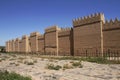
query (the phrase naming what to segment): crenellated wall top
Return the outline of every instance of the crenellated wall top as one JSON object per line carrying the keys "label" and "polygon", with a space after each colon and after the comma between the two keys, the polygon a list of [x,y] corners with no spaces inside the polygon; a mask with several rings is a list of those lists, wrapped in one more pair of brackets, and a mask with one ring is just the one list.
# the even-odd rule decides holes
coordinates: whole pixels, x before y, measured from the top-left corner
{"label": "crenellated wall top", "polygon": [[86,25],[87,24],[94,23],[102,21],[104,24],[104,14],[102,13],[94,13],[96,14],[92,14],[88,16],[86,16],[79,18],[73,20],[73,25],[74,27],[79,26]]}

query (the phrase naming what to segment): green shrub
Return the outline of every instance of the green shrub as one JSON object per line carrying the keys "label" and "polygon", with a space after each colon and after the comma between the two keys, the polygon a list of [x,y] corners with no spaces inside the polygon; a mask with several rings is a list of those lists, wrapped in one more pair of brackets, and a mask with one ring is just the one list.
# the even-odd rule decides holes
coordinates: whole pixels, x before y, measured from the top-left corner
{"label": "green shrub", "polygon": [[37,63],[37,60],[32,61],[35,63]]}
{"label": "green shrub", "polygon": [[15,60],[17,59],[12,58],[8,60],[11,60],[9,61]]}
{"label": "green shrub", "polygon": [[18,66],[21,65],[17,63],[14,65]]}
{"label": "green shrub", "polygon": [[27,65],[34,65],[34,63],[32,62],[28,62]]}
{"label": "green shrub", "polygon": [[7,59],[4,58],[1,59],[2,61]]}
{"label": "green shrub", "polygon": [[56,65],[56,66],[53,64],[47,64],[46,68],[49,69],[54,70],[58,70],[62,68],[60,65]]}
{"label": "green shrub", "polygon": [[33,61],[24,61],[24,64],[30,65],[34,65]]}
{"label": "green shrub", "polygon": [[0,70],[0,80],[33,80],[29,77],[24,77],[20,75],[13,72],[14,73],[10,73],[7,71],[1,72]]}
{"label": "green shrub", "polygon": [[63,67],[63,69],[72,69],[73,67],[73,66],[68,64],[64,64]]}
{"label": "green shrub", "polygon": [[57,59],[62,60],[79,60],[80,58],[79,57],[67,56],[65,57],[60,57]]}
{"label": "green shrub", "polygon": [[106,58],[100,57],[90,57],[86,59],[86,60],[90,62],[101,63],[108,63],[108,60]]}
{"label": "green shrub", "polygon": [[71,64],[75,67],[83,68],[81,67],[83,67],[80,61],[78,62],[74,62]]}
{"label": "green shrub", "polygon": [[13,65],[16,64],[14,63],[16,62],[12,62],[8,64]]}

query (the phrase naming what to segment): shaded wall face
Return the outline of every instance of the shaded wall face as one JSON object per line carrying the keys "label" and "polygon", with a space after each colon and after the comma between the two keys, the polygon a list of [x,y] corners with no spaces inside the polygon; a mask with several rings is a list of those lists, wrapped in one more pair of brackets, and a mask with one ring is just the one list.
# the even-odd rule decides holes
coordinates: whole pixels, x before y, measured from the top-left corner
{"label": "shaded wall face", "polygon": [[71,55],[70,48],[71,44],[70,46],[71,39],[69,34],[68,36],[59,36],[58,41],[59,46],[58,44],[59,51],[58,49],[59,53],[59,55],[63,55],[61,56],[66,55]]}
{"label": "shaded wall face", "polygon": [[16,40],[15,43],[15,51],[16,53],[18,48],[16,47],[18,47],[17,42]]}
{"label": "shaded wall face", "polygon": [[43,39],[39,39],[38,42],[38,51],[40,52],[44,52],[44,37]]}
{"label": "shaded wall face", "polygon": [[45,33],[45,51],[47,54],[51,52],[52,53],[57,53],[57,51],[58,45],[57,47],[58,43],[58,40],[57,42],[58,38],[58,32],[56,31],[51,31],[53,32],[49,32]]}
{"label": "shaded wall face", "polygon": [[12,44],[10,40],[9,45],[9,52],[12,52]]}
{"label": "shaded wall face", "polygon": [[31,52],[37,52],[38,50],[38,36],[31,36],[30,39],[30,46]]}
{"label": "shaded wall face", "polygon": [[103,31],[103,34],[104,38],[103,36],[104,47],[104,51],[107,51],[108,49],[111,50],[119,50],[120,52],[120,29],[115,29],[117,30],[111,30]]}
{"label": "shaded wall face", "polygon": [[19,52],[19,41],[17,41],[19,40],[15,41],[15,52]]}
{"label": "shaded wall face", "polygon": [[23,52],[22,49],[22,44],[23,46],[22,41],[21,39],[19,42],[19,52]]}
{"label": "shaded wall face", "polygon": [[25,52],[25,45],[26,45],[24,40],[21,40],[21,52]]}
{"label": "shaded wall face", "polygon": [[74,54],[77,55],[83,55],[79,53],[83,53],[84,56],[84,52],[85,54],[87,49],[89,54],[89,52],[94,52],[96,49],[99,50],[100,53],[101,49],[100,50],[101,46],[102,42],[101,44],[102,40],[101,37],[102,33],[101,35],[102,30],[101,32],[102,29],[100,28],[102,28],[100,22],[92,24],[87,25],[87,24],[81,26],[75,27],[74,28]]}
{"label": "shaded wall face", "polygon": [[11,43],[11,52],[15,52],[15,41],[12,40]]}

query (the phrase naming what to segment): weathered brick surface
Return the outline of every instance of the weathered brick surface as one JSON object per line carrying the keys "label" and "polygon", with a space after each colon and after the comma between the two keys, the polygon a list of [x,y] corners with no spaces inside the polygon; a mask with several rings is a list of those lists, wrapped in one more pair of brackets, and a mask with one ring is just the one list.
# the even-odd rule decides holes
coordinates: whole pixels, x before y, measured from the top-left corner
{"label": "weathered brick surface", "polygon": [[20,39],[18,37],[15,41],[14,46],[15,44],[15,52],[19,52],[19,43]]}
{"label": "weathered brick surface", "polygon": [[20,38],[19,43],[19,52],[22,52],[22,40]]}
{"label": "weathered brick surface", "polygon": [[[86,53],[86,49],[88,53],[95,51],[97,48],[97,50],[101,50],[102,47],[103,47],[102,44],[102,23],[103,23],[102,19],[103,21],[102,17],[103,19],[103,14],[97,14],[99,15],[95,15],[84,19],[78,20],[80,19],[73,21],[74,26],[73,30],[74,40],[73,38],[74,42],[74,55],[81,55],[81,53]],[[76,23],[77,21],[77,25]],[[101,52],[103,51],[99,51]]]}
{"label": "weathered brick surface", "polygon": [[24,35],[22,38],[20,45],[21,47],[21,52],[29,52],[29,40],[28,36]]}
{"label": "weathered brick surface", "polygon": [[119,50],[120,52],[120,21],[116,19],[114,21],[110,20],[110,22],[106,21],[103,27],[103,35],[104,47],[104,51],[109,50],[107,49],[112,50]]}
{"label": "weathered brick surface", "polygon": [[61,29],[58,34],[58,51],[60,56],[70,56],[71,54],[71,45],[72,47],[71,42],[72,38],[71,37],[71,29],[69,28],[67,29]]}
{"label": "weathered brick surface", "polygon": [[15,52],[15,40],[12,40],[11,43],[11,51],[14,52]]}
{"label": "weathered brick surface", "polygon": [[9,52],[12,52],[12,42],[13,41],[9,40]]}
{"label": "weathered brick surface", "polygon": [[56,26],[52,26],[52,27],[45,29],[45,53],[48,54],[52,54],[52,53],[56,55],[58,54],[58,32],[59,28]]}
{"label": "weathered brick surface", "polygon": [[29,43],[31,52],[38,52],[38,36],[41,34],[38,32],[34,32],[30,34]]}

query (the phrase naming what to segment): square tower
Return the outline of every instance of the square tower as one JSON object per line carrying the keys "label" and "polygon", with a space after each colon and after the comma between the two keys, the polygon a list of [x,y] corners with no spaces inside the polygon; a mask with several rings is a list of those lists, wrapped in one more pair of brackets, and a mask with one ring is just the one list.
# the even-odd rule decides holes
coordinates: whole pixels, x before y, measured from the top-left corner
{"label": "square tower", "polygon": [[22,38],[20,42],[21,53],[22,52],[27,52],[25,53],[29,52],[29,39],[27,35],[23,35],[25,36],[22,36]]}
{"label": "square tower", "polygon": [[29,41],[30,48],[31,52],[35,52],[34,53],[38,52],[38,36],[41,34],[38,32],[34,32],[30,34]]}
{"label": "square tower", "polygon": [[16,38],[15,43],[15,52],[19,52],[19,43],[20,39],[18,38]]}
{"label": "square tower", "polygon": [[73,27],[74,44],[74,54],[75,56],[79,55],[80,56],[85,56],[86,54],[89,55],[91,53],[103,53],[103,37],[102,28],[104,21],[104,15],[101,13],[97,13],[99,14],[93,14],[89,16],[85,16],[84,18],[80,18],[73,20],[73,25],[74,29]]}
{"label": "square tower", "polygon": [[56,26],[51,26],[53,27],[46,28],[45,31],[45,53],[49,55],[58,55],[58,34],[59,28]]}

